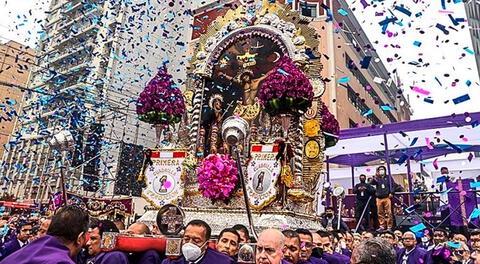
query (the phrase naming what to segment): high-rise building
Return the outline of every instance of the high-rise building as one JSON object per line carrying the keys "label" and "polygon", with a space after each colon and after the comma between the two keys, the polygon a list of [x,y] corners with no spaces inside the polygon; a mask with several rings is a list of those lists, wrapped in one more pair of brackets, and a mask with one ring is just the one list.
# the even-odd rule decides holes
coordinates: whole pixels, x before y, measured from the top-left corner
{"label": "high-rise building", "polygon": [[[186,47],[182,50],[181,33],[188,30],[188,24],[182,27],[182,18],[186,7],[178,6],[166,8],[166,3],[144,0],[133,3],[126,1],[83,0],[52,0],[39,45],[30,83],[30,91],[26,93],[23,105],[23,116],[17,124],[16,136],[9,144],[10,150],[3,160],[1,184],[5,192],[24,199],[45,200],[60,189],[60,168],[64,167],[68,191],[93,196],[113,192],[121,151],[129,144],[153,147],[155,135],[151,126],[137,120],[135,100],[148,82],[154,77],[158,68],[167,62],[176,80],[186,80],[181,71],[175,70],[186,57]],[[75,139],[75,150],[68,153],[58,153],[50,148],[48,143],[52,136],[62,130],[69,130]]]}
{"label": "high-rise building", "polygon": [[4,145],[8,142],[9,138],[13,131],[16,120],[16,115],[19,111],[21,102],[23,97],[23,93],[22,89],[26,87],[33,62],[34,51],[30,48],[14,41],[10,40],[4,43],[0,43],[0,104],[2,105],[0,108],[0,157],[2,157],[4,152]]}
{"label": "high-rise building", "polygon": [[465,1],[465,5],[467,18],[470,30],[475,57],[478,71],[480,76],[480,6],[478,1]]}

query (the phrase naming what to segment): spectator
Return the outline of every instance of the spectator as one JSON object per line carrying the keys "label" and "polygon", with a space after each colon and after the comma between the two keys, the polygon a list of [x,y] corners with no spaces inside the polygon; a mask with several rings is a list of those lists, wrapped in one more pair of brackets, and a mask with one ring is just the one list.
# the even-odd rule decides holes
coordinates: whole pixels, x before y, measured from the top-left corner
{"label": "spectator", "polygon": [[54,264],[58,263],[67,264],[74,264],[77,256],[85,243],[89,220],[88,214],[80,208],[75,206],[67,206],[59,210],[52,219],[46,235],[37,239],[25,247],[19,250],[6,258],[2,263],[29,264]]}
{"label": "spectator", "polygon": [[235,225],[231,228],[235,229],[240,236],[241,240],[241,243],[250,243],[249,232],[246,226],[239,224],[236,225]]}
{"label": "spectator", "polygon": [[328,231],[341,230],[346,231],[350,230],[346,224],[343,220],[344,219],[340,219],[340,229],[338,229],[338,216],[334,214],[334,212],[333,207],[327,207],[321,221],[322,226]]}
{"label": "spectator", "polygon": [[363,174],[359,175],[360,183],[356,184],[354,188],[354,193],[356,194],[355,209],[355,218],[358,224],[363,212],[363,217],[359,226],[359,230],[363,231],[364,230],[369,230],[370,222],[370,210],[369,201],[372,201],[375,190],[370,184],[366,182],[366,175]]}
{"label": "spectator", "polygon": [[15,237],[3,245],[1,251],[2,256],[1,254],[0,260],[4,258],[22,248],[27,245],[32,235],[33,227],[32,223],[26,222],[21,222],[17,227],[17,231]]}

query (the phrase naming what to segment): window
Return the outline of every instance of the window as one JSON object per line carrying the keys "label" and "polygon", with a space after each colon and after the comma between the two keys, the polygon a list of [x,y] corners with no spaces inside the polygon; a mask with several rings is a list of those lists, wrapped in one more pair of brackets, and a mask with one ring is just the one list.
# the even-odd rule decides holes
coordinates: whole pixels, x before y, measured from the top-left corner
{"label": "window", "polygon": [[349,118],[349,128],[356,128],[357,126],[357,125],[353,120]]}
{"label": "window", "polygon": [[311,3],[303,2],[299,2],[299,7],[302,16],[310,17],[314,18],[318,17],[318,7],[319,7],[318,3]]}

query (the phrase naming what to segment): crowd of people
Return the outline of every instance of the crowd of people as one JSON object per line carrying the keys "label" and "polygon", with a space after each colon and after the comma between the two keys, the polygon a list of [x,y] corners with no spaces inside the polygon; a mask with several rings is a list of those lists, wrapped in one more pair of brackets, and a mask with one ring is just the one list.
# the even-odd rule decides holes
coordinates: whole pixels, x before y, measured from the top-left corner
{"label": "crowd of people", "polygon": [[76,206],[67,206],[58,210],[56,214],[50,218],[34,218],[22,219],[14,216],[3,221],[4,226],[1,239],[1,263],[13,264],[60,263],[95,264],[108,263],[128,264],[126,263],[199,264],[245,263],[243,245],[251,246],[253,255],[251,263],[264,264],[344,263],[361,264],[378,264],[449,263],[476,264],[480,263],[480,230],[472,230],[467,234],[451,234],[445,229],[424,230],[417,233],[399,230],[383,230],[372,232],[353,233],[341,230],[331,231],[296,228],[282,230],[272,229],[263,230],[255,241],[248,228],[239,224],[226,228],[214,237],[209,224],[201,220],[194,220],[186,224],[181,234],[181,256],[165,256],[165,252],[159,252],[153,249],[141,252],[107,251],[102,250],[102,235],[106,232],[122,232],[140,236],[159,233],[158,228],[151,229],[145,223],[135,222],[122,231],[123,226],[108,220],[100,220],[89,217],[88,213]]}

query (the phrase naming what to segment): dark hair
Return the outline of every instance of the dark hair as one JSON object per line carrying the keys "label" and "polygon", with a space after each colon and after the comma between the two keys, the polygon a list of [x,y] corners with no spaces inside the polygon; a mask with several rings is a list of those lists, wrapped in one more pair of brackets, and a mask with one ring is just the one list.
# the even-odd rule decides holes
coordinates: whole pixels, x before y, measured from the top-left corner
{"label": "dark hair", "polygon": [[324,231],[320,231],[320,230],[316,232],[319,236],[323,238],[326,237],[330,238],[331,240],[331,233]]}
{"label": "dark hair", "polygon": [[364,176],[366,179],[366,175],[364,174],[360,174],[359,177],[360,177]]}
{"label": "dark hair", "polygon": [[379,170],[383,168],[385,171],[387,170],[385,166],[381,165],[382,166],[377,167],[376,171],[378,172]]}
{"label": "dark hair", "polygon": [[204,228],[205,230],[206,241],[207,240],[209,240],[211,236],[211,228],[205,221],[201,220],[192,220],[185,226],[185,230],[188,226],[192,225],[193,226],[199,226]]}
{"label": "dark hair", "polygon": [[309,230],[300,228],[295,230],[297,234],[298,232],[299,236],[300,234],[307,235],[313,238],[312,234]]}
{"label": "dark hair", "polygon": [[90,226],[91,229],[98,228],[100,237],[102,237],[104,232],[110,232],[119,233],[119,230],[115,224],[115,223],[109,220],[100,220],[100,221],[92,223]]}
{"label": "dark hair", "polygon": [[470,236],[475,235],[479,235],[480,233],[480,229],[473,229],[469,232],[470,234]]}
{"label": "dark hair", "polygon": [[25,226],[29,225],[33,227],[33,224],[27,221],[20,221],[15,225],[18,231],[19,231]]}
{"label": "dark hair", "polygon": [[244,233],[245,233],[246,238],[249,238],[249,232],[246,226],[245,226],[241,224],[237,224],[232,227],[232,228],[236,230],[236,231],[240,231]]}
{"label": "dark hair", "polygon": [[380,238],[369,238],[358,245],[356,249],[356,258],[358,264],[387,264],[396,263],[396,255],[394,250],[390,243],[385,243],[385,240]]}
{"label": "dark hair", "polygon": [[296,232],[292,230],[283,230],[282,233],[286,238],[298,238],[296,239],[300,240],[299,234]]}
{"label": "dark hair", "polygon": [[440,171],[445,169],[448,170],[448,168],[446,167],[441,167]]}
{"label": "dark hair", "polygon": [[237,236],[237,243],[241,242],[240,241],[240,236],[236,230],[232,228],[226,228],[224,229],[220,232],[220,233],[218,238],[220,239],[223,235],[225,233],[231,233]]}
{"label": "dark hair", "polygon": [[[442,232],[445,236],[447,238],[449,238],[450,237],[449,232],[445,229],[441,228],[437,228],[433,230],[433,234],[437,231],[440,232]],[[433,237],[433,235],[431,236]]]}
{"label": "dark hair", "polygon": [[77,206],[67,206],[59,209],[53,217],[47,232],[47,235],[54,236],[60,238],[69,242],[75,242],[80,234],[88,231],[89,218],[88,214],[84,210]]}
{"label": "dark hair", "polygon": [[334,208],[330,206],[328,207],[327,208],[326,206],[325,211],[327,210],[331,210],[334,211]]}

